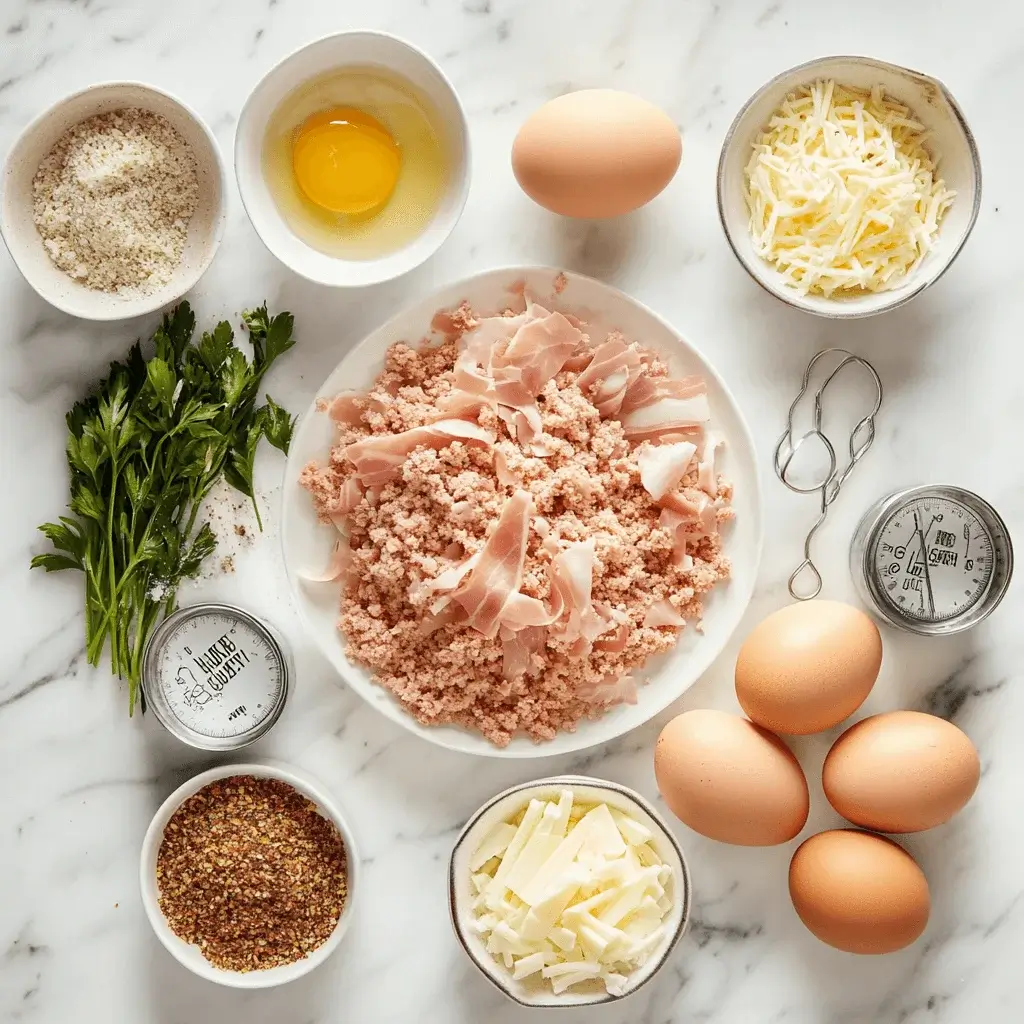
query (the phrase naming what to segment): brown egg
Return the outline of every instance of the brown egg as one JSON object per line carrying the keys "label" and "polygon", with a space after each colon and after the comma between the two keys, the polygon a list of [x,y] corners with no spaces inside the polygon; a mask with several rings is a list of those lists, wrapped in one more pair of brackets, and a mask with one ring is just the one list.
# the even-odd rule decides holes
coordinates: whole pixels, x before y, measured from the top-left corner
{"label": "brown egg", "polygon": [[511,152],[514,176],[527,195],[546,208],[565,217],[607,218],[633,211],[657,196],[673,177],[680,163],[682,145],[679,130],[667,115],[644,99],[607,88],[571,92],[547,103],[531,115],[518,132]]}
{"label": "brown egg", "polygon": [[832,747],[823,765],[822,783],[825,794],[836,811],[855,824],[878,831],[902,833],[922,831],[946,822],[970,800],[980,780],[980,761],[972,742],[959,728],[937,717],[913,711],[896,711],[867,718],[845,731]]}
{"label": "brown egg", "polygon": [[925,929],[931,908],[927,879],[913,858],[897,844],[881,836],[853,830],[833,830],[814,835],[801,844],[792,858],[789,871],[789,889],[795,910],[806,927],[823,942],[848,953],[881,954],[901,949],[915,941]]}
{"label": "brown egg", "polygon": [[767,846],[783,843],[795,837],[805,825],[809,808],[808,784],[796,758],[779,738],[738,716],[716,710],[692,710],[673,719],[663,729],[655,746],[654,765],[658,787],[669,808],[689,827],[708,837],[723,842],[748,846]]}
{"label": "brown egg", "polygon": [[877,677],[883,653],[879,631],[870,618],[857,608],[835,601],[815,600],[790,605],[765,618],[746,638],[739,653],[735,673],[736,694],[743,709],[753,721],[775,732],[787,734],[810,734],[833,727],[853,713],[867,697]]}

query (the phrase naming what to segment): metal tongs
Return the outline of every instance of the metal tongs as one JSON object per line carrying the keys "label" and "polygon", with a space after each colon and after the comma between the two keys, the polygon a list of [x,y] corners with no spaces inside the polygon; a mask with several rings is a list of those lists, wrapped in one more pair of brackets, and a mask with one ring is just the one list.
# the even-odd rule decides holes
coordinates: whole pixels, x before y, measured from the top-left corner
{"label": "metal tongs", "polygon": [[[795,600],[809,600],[819,596],[823,583],[821,575],[812,558],[811,551],[813,539],[827,519],[828,511],[855,467],[871,447],[875,437],[875,418],[881,407],[883,392],[882,382],[874,366],[865,359],[841,348],[827,348],[814,355],[805,369],[800,390],[789,408],[786,428],[775,446],[773,460],[775,475],[791,491],[802,494],[820,493],[820,513],[804,539],[803,560],[788,578],[788,591]],[[823,431],[823,398],[828,387],[844,369],[851,365],[858,365],[868,372],[875,386],[875,397],[872,410],[855,425],[848,439],[848,463],[840,470],[835,447]],[[813,438],[819,439],[828,455],[828,469],[823,479],[809,486],[795,483],[788,478],[788,472],[801,446]],[[794,440],[794,419],[800,404],[808,392],[813,371],[819,360],[831,354],[843,356],[814,394],[813,427]],[[809,583],[808,589],[802,589],[797,583],[806,573]]]}

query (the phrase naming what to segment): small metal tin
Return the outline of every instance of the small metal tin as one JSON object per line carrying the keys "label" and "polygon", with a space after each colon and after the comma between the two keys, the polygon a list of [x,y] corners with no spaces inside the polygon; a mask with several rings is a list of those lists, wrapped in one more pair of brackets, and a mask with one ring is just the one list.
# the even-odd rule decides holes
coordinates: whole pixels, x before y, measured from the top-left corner
{"label": "small metal tin", "polygon": [[281,640],[271,627],[237,606],[209,603],[183,607],[164,620],[150,638],[144,655],[142,680],[147,706],[167,730],[183,742],[199,749],[224,751],[240,749],[265,735],[277,721],[287,700],[290,681],[290,658]]}
{"label": "small metal tin", "polygon": [[888,623],[919,635],[940,636],[961,632],[980,623],[999,605],[1009,585],[1013,568],[1013,548],[1005,522],[991,505],[973,492],[951,485],[928,485],[905,489],[884,497],[869,509],[856,529],[851,546],[851,572],[862,598]]}

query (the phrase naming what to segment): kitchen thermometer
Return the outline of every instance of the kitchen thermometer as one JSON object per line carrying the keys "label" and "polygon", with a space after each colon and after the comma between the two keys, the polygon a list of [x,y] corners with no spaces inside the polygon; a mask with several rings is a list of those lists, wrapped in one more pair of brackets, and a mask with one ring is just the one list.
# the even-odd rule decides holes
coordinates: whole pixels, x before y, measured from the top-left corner
{"label": "kitchen thermometer", "polygon": [[912,487],[884,497],[869,510],[856,529],[851,549],[851,570],[863,598],[880,616],[893,625],[921,635],[949,635],[972,627],[989,615],[1003,598],[1012,576],[1013,556],[1009,533],[1001,517],[989,503],[970,491],[950,485]]}
{"label": "kitchen thermometer", "polygon": [[240,608],[221,604],[202,604],[182,608],[167,618],[154,632],[144,655],[143,684],[147,705],[166,729],[185,743],[207,750],[233,750],[244,746],[264,735],[275,724],[286,702],[289,684],[289,658],[281,642],[268,626]]}

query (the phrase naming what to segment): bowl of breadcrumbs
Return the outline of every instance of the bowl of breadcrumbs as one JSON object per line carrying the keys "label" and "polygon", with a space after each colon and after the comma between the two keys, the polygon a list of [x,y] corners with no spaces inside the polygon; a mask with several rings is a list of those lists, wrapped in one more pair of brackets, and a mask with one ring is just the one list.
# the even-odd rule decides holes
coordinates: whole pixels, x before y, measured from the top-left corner
{"label": "bowl of breadcrumbs", "polygon": [[158,938],[179,962],[202,978],[234,988],[269,988],[292,981],[318,966],[338,947],[351,919],[359,860],[350,829],[331,797],[318,782],[296,768],[267,764],[226,765],[199,774],[171,794],[156,813],[145,836],[141,857],[140,878],[144,909]]}
{"label": "bowl of breadcrumbs", "polygon": [[28,124],[9,152],[0,175],[0,229],[12,257],[27,282],[45,300],[65,312],[88,320],[109,321],[144,315],[176,301],[197,283],[214,258],[225,224],[227,182],[225,168],[212,133],[197,114],[175,97],[151,86],[132,82],[98,84],[60,100]]}

